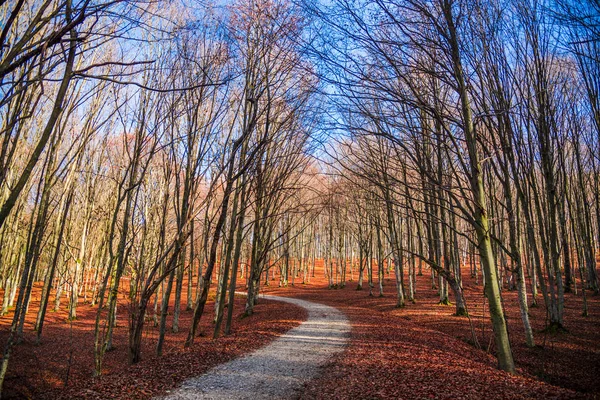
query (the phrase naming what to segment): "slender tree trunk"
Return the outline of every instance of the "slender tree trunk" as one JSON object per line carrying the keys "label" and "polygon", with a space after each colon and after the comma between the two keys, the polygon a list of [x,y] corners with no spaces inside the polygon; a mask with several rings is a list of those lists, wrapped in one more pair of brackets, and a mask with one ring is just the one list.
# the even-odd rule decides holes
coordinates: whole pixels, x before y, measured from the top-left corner
{"label": "slender tree trunk", "polygon": [[459,95],[461,100],[461,108],[466,142],[469,156],[471,189],[473,194],[475,212],[474,221],[482,267],[485,272],[486,290],[496,345],[499,368],[505,371],[515,373],[515,368],[508,335],[507,326],[500,296],[494,255],[492,249],[489,224],[487,215],[485,194],[477,146],[477,137],[473,127],[471,108],[469,96],[464,78],[454,20],[451,4],[448,0],[444,0],[443,13],[449,29],[449,41],[451,48],[452,65],[457,83]]}

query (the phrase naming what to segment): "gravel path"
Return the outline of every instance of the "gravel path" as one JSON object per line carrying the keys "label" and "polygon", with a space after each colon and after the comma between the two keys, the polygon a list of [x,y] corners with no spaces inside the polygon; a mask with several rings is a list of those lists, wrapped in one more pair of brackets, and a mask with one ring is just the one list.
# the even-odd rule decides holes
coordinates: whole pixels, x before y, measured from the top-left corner
{"label": "gravel path", "polygon": [[185,381],[180,388],[167,395],[164,399],[285,399],[298,397],[301,393],[304,383],[317,375],[320,369],[331,356],[343,350],[349,336],[350,325],[344,314],[335,308],[312,302],[291,298],[263,295],[260,299],[265,299],[288,302],[304,308],[308,311],[308,319],[297,327],[292,329],[269,345],[247,355],[216,367],[198,377]]}

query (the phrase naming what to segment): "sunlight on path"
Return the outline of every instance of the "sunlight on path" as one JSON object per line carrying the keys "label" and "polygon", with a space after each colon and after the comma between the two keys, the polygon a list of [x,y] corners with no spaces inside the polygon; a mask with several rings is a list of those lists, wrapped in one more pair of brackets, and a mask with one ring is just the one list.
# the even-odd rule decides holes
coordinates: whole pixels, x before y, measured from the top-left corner
{"label": "sunlight on path", "polygon": [[308,319],[297,327],[292,329],[269,345],[247,355],[216,367],[201,376],[185,381],[180,388],[167,395],[164,399],[275,399],[294,398],[299,395],[304,383],[317,375],[321,366],[333,355],[342,351],[349,337],[350,325],[345,315],[335,308],[312,302],[292,298],[264,295],[259,298],[264,299],[288,302],[304,308],[308,311]]}

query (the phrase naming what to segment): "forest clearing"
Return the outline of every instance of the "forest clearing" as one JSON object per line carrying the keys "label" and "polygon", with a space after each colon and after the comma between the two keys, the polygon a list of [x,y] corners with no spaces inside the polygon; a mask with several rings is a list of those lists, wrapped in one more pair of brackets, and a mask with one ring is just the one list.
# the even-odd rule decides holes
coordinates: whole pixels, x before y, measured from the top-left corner
{"label": "forest clearing", "polygon": [[600,1],[588,0],[0,0],[0,341],[0,398],[197,398],[598,398],[599,392],[600,278]]}

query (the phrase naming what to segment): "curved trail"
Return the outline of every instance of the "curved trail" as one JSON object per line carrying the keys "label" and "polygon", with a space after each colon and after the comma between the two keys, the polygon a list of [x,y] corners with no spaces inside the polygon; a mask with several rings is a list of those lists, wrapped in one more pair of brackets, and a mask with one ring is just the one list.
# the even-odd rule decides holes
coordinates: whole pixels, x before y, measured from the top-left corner
{"label": "curved trail", "polygon": [[182,386],[162,399],[281,399],[298,397],[305,382],[316,376],[320,368],[333,355],[343,350],[349,336],[350,325],[344,314],[335,308],[317,303],[292,298],[264,295],[259,298],[264,299],[288,302],[304,308],[308,311],[308,319],[297,327],[292,329],[270,344],[247,355],[218,366],[197,377],[185,381]]}

